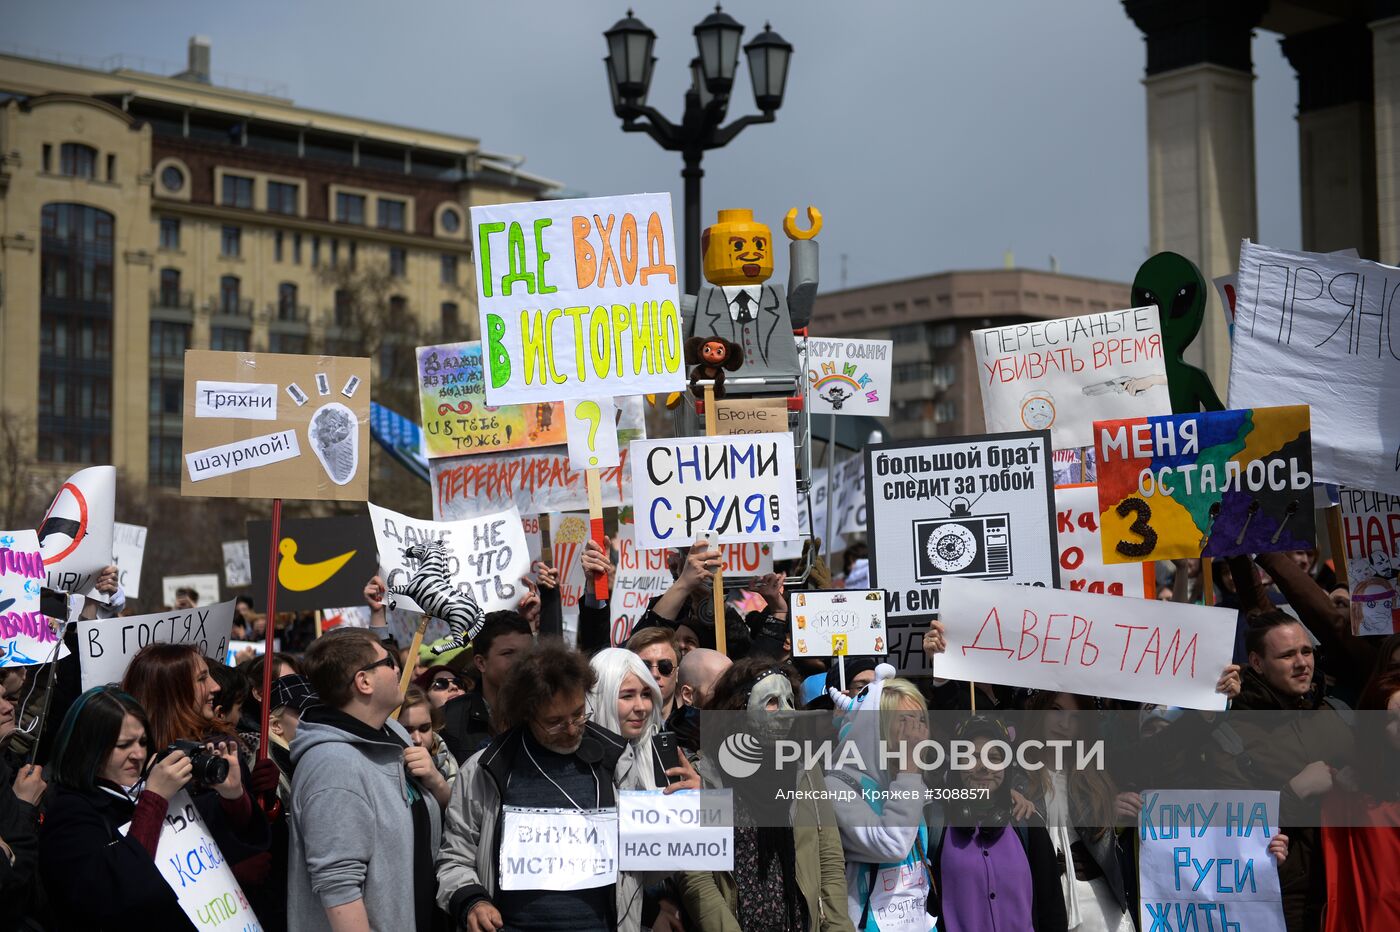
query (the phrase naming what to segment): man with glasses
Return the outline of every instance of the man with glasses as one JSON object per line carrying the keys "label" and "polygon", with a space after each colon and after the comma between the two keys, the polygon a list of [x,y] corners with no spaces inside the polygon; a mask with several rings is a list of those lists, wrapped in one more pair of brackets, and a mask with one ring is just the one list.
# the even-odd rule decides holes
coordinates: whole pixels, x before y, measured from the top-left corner
{"label": "man with glasses", "polygon": [[396,929],[426,932],[433,926],[435,885],[432,865],[442,827],[440,806],[408,772],[403,759],[412,739],[391,715],[400,703],[398,660],[371,630],[341,627],[314,641],[304,657],[305,673],[322,704],[305,710],[290,747],[294,767],[288,889],[288,926],[300,930],[349,930]]}
{"label": "man with glasses", "polygon": [[483,751],[469,759],[454,784],[438,866],[438,904],[449,912],[454,928],[477,932],[533,928],[570,929],[579,932],[641,929],[644,897],[636,875],[616,871],[616,790],[641,788],[641,777],[630,745],[619,736],[588,721],[586,697],[596,678],[584,655],[551,641],[543,643],[513,666],[491,707],[500,732]]}

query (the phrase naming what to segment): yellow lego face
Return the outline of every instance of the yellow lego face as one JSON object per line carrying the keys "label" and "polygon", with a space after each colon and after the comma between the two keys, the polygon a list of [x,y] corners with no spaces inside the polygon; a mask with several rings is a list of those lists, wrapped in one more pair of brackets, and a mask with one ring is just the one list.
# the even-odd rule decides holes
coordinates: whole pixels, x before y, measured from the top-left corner
{"label": "yellow lego face", "polygon": [[767,280],[773,273],[772,235],[767,225],[754,221],[752,210],[746,209],[719,210],[718,222],[705,230],[702,236],[704,274],[707,281],[717,286],[759,284]]}

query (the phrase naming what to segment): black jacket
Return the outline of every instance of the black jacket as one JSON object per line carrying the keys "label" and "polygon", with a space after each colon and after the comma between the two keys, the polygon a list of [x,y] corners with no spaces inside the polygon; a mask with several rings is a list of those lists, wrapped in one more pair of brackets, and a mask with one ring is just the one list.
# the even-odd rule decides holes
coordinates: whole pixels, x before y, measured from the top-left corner
{"label": "black jacket", "polygon": [[440,734],[456,761],[461,764],[491,741],[493,735],[490,712],[485,700],[479,692],[471,692],[451,699],[442,706],[444,726]]}

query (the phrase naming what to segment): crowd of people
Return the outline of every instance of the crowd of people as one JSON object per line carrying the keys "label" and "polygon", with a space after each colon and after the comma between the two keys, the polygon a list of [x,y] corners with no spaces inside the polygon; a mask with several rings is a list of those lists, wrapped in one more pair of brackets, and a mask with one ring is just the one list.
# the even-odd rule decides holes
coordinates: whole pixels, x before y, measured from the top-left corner
{"label": "crowd of people", "polygon": [[[177,794],[186,791],[265,930],[393,929],[752,932],[937,929],[1121,932],[1138,928],[1138,865],[1133,826],[1148,787],[1190,787],[1197,772],[1223,775],[1221,786],[1280,791],[1282,818],[1267,847],[1278,868],[1288,932],[1393,932],[1400,929],[1400,638],[1353,637],[1344,601],[1314,553],[1273,554],[1215,564],[1212,601],[1238,610],[1237,655],[1218,680],[1233,709],[1279,713],[1242,720],[1096,697],[905,677],[879,658],[849,658],[840,672],[826,659],[792,658],[784,577],[778,572],[750,582],[760,608],[715,619],[711,589],[720,554],[702,543],[670,553],[673,585],[649,605],[623,645],[611,646],[608,601],[594,597],[594,581],[615,574],[610,550],[590,541],[580,556],[587,578],[572,647],[566,644],[557,574],[540,564],[518,608],[490,613],[469,651],[412,655],[389,635],[382,579],[366,582],[370,627],[338,627],[296,649],[225,666],[188,645],[150,644],[137,653],[120,682],[80,692],[74,657],[46,673],[6,668],[0,710],[0,777],[11,790],[0,799],[0,924],[27,929],[194,929],[154,862],[157,842]],[[805,708],[845,744],[910,748],[930,735],[932,711],[960,712],[956,734],[979,749],[1017,746],[1006,716],[1034,711],[1054,737],[1083,736],[1086,711],[1113,709],[1137,715],[1143,740],[1183,749],[1173,767],[1132,780],[1093,769],[1021,770],[984,764],[943,777],[923,770],[911,752],[832,767],[804,766],[783,785],[767,767],[744,779],[727,773],[700,721],[711,711],[774,723]],[[734,814],[732,870],[618,871],[608,884],[571,889],[530,888],[503,854],[542,815],[572,826],[616,805],[623,790],[732,789]],[[1171,599],[1200,601],[1200,568],[1182,560],[1159,580]],[[808,587],[859,586],[865,560],[855,548],[835,581],[818,558]],[[777,789],[797,790],[779,825],[761,816]],[[89,615],[120,610],[114,572],[98,580],[111,602],[86,605]],[[936,779],[977,792],[931,799],[920,792]],[[947,646],[942,624],[931,623],[921,647],[934,657]],[[241,603],[240,622],[253,635],[268,622]],[[273,664],[271,691],[262,695],[265,664]]]}

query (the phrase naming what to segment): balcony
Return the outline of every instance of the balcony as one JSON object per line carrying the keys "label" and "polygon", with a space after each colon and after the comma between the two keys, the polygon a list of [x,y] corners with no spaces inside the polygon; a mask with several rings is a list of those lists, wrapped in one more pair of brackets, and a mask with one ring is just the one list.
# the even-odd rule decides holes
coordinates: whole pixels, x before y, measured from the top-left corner
{"label": "balcony", "polygon": [[192,292],[172,289],[153,289],[150,294],[150,320],[180,323],[191,323],[194,316],[194,301]]}
{"label": "balcony", "polygon": [[226,318],[239,318],[251,324],[254,306],[252,299],[248,298],[214,297],[209,300],[206,306],[211,313],[217,317]]}
{"label": "balcony", "polygon": [[308,305],[277,302],[269,302],[265,307],[262,314],[262,319],[268,321],[271,325],[288,324],[293,325],[299,329],[304,329],[309,324],[310,316],[310,310]]}

